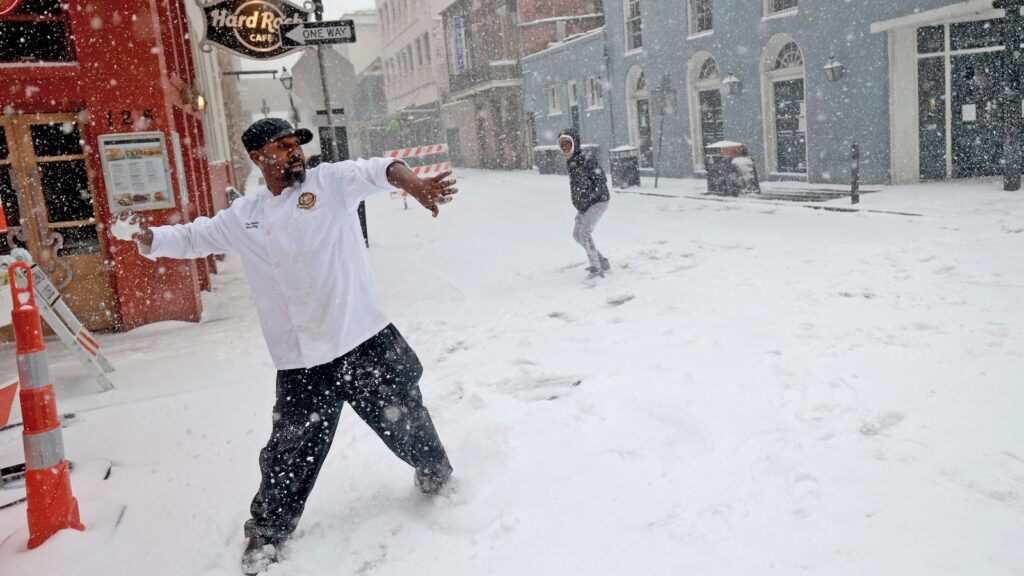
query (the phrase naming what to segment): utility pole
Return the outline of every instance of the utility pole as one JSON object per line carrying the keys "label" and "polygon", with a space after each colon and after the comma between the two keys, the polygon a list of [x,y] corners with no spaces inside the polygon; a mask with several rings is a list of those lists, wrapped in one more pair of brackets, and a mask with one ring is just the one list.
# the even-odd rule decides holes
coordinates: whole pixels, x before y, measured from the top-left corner
{"label": "utility pole", "polygon": [[993,0],[993,7],[1005,10],[1003,37],[1003,90],[1002,105],[1004,125],[1004,191],[1018,191],[1021,187],[1022,154],[1021,145],[1022,100],[1021,89],[1021,67],[1024,63],[1021,51],[1021,44],[1024,39],[1021,11],[1024,0]]}

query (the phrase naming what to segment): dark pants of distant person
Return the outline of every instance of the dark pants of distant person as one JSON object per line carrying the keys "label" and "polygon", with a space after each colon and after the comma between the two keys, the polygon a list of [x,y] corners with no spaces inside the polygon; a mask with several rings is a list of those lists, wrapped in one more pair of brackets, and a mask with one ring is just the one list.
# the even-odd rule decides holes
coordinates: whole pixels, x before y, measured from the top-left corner
{"label": "dark pants of distant person", "polygon": [[284,538],[294,531],[333,440],[343,404],[347,402],[398,457],[415,468],[430,474],[448,478],[451,468],[427,409],[423,406],[418,382],[423,370],[418,358],[395,327],[390,325],[350,352],[328,363],[311,368],[278,371],[273,427],[270,439],[260,455],[261,485],[251,505],[251,518],[245,524],[245,535]]}

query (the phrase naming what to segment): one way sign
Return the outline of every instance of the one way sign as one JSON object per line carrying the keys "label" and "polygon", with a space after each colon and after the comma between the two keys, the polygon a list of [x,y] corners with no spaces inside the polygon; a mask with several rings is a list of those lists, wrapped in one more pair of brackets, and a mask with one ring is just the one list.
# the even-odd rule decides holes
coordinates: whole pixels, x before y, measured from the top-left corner
{"label": "one way sign", "polygon": [[282,25],[281,29],[283,46],[288,47],[345,43],[352,43],[356,42],[354,20],[335,20],[337,21],[307,22],[291,25]]}

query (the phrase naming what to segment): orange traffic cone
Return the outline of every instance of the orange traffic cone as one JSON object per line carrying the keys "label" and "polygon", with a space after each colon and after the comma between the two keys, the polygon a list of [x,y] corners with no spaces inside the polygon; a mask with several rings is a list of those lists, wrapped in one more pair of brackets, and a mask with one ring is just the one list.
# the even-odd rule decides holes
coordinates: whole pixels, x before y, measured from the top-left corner
{"label": "orange traffic cone", "polygon": [[58,416],[54,387],[50,380],[40,316],[35,304],[30,266],[23,262],[14,262],[9,269],[9,279],[13,296],[12,318],[16,340],[18,373],[21,388],[20,399],[24,427],[23,431],[26,471],[25,475],[29,536],[28,549],[36,548],[58,531],[67,528],[85,530],[80,520],[78,504],[71,492],[69,463],[65,459],[61,426]]}

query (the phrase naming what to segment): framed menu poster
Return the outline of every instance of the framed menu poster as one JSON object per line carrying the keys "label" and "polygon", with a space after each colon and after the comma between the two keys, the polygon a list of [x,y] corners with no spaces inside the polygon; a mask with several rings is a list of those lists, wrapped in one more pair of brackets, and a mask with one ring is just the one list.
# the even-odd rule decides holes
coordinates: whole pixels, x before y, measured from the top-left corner
{"label": "framed menu poster", "polygon": [[166,142],[163,132],[141,132],[133,133],[100,135],[99,148],[110,210],[115,213],[128,209],[139,211],[173,208],[177,205],[171,186],[170,170]]}

